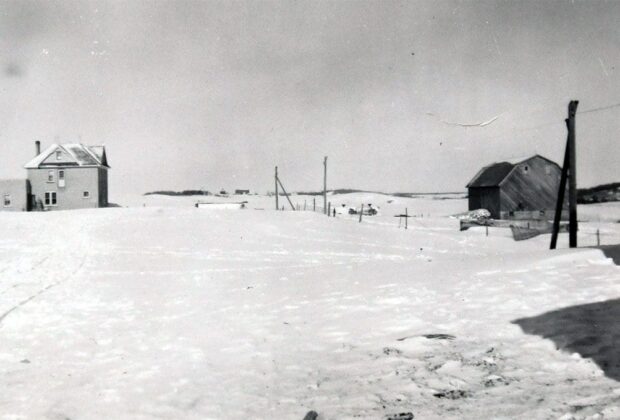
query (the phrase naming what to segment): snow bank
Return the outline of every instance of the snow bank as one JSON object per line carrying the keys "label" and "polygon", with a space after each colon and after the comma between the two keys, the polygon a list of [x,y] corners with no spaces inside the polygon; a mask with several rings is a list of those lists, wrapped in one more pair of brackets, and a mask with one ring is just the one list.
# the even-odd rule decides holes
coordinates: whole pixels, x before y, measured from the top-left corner
{"label": "snow bank", "polygon": [[[321,419],[380,418],[411,411],[418,418],[558,418],[564,415],[583,416],[616,412],[620,387],[593,358],[560,348],[547,334],[525,333],[515,321],[571,307],[620,298],[620,273],[599,251],[566,250],[548,251],[548,237],[516,243],[507,235],[477,231],[458,232],[458,222],[442,216],[459,212],[445,207],[438,214],[412,219],[408,230],[400,229],[390,215],[364,218],[363,224],[345,217],[328,218],[313,212],[253,211],[269,203],[249,198],[248,211],[208,212],[188,206],[155,206],[49,213],[0,214],[0,368],[3,387],[0,418],[187,419],[269,418],[300,419],[310,410],[317,410]],[[415,201],[421,209],[433,209],[437,200],[403,199],[377,204],[397,211]]]}

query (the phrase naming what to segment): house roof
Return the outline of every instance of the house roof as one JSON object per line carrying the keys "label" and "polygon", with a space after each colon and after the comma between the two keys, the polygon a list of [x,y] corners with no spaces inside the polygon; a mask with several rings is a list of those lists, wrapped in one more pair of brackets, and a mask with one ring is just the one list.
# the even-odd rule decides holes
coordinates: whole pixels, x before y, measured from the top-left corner
{"label": "house roof", "polygon": [[540,155],[536,155],[528,157],[523,157],[515,158],[504,161],[491,164],[481,169],[467,185],[467,188],[476,187],[498,187],[504,179],[509,175],[516,166],[527,161],[537,157],[541,158],[559,167],[556,163]]}
{"label": "house roof", "polygon": [[[63,145],[55,144],[51,145],[41,153],[23,166],[27,169],[35,169],[48,166],[45,161],[49,156],[59,150],[65,152],[70,158],[71,162],[66,162],[61,166],[99,167],[97,166],[109,167],[105,150],[105,146],[87,146],[80,143],[68,143]],[[59,166],[57,165],[48,165],[51,166]]]}

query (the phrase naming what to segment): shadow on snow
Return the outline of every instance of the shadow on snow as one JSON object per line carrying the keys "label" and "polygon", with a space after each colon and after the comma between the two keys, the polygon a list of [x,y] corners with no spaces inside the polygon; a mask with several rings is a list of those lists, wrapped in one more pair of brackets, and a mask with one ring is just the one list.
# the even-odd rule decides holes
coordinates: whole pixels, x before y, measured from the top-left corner
{"label": "shadow on snow", "polygon": [[511,322],[520,326],[525,333],[540,336],[551,340],[556,344],[557,348],[571,353],[576,352],[585,358],[591,358],[604,372],[607,377],[620,381],[620,299],[606,301],[569,307],[545,313],[534,317],[518,319]]}
{"label": "shadow on snow", "polygon": [[607,258],[611,258],[614,262],[616,265],[620,265],[620,245],[603,245],[596,248],[600,249],[604,253]]}

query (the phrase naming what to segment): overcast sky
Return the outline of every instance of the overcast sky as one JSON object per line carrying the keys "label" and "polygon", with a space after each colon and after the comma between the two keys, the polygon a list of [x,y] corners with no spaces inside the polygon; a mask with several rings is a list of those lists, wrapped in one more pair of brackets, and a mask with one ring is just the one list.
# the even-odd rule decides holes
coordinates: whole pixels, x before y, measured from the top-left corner
{"label": "overcast sky", "polygon": [[[114,195],[158,189],[206,188],[210,190],[246,188],[263,192],[273,188],[273,167],[278,164],[285,187],[291,190],[319,190],[322,185],[322,156],[329,156],[329,186],[391,191],[460,191],[481,166],[494,161],[539,153],[561,163],[566,137],[564,120],[569,99],[580,99],[579,111],[620,103],[620,2],[516,1],[403,1],[224,1],[175,1],[31,2],[0,1],[0,177],[26,177],[22,165],[34,155],[34,140],[41,140],[44,147],[56,141],[106,145],[109,156],[111,200]],[[620,107],[577,115],[578,186],[620,180]],[[465,127],[458,125],[488,122],[499,117],[485,127]]]}

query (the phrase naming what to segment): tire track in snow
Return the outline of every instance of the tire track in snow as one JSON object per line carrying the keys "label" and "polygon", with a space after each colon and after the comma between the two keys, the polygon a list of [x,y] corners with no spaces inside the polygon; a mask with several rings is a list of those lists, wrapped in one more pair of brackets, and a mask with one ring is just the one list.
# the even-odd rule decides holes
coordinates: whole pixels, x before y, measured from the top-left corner
{"label": "tire track in snow", "polygon": [[[86,262],[87,256],[85,255],[76,269],[72,272],[60,280],[59,280],[54,283],[49,284],[15,305],[0,315],[0,328],[1,328],[3,321],[13,312],[22,307],[47,291],[54,287],[62,284],[69,280],[82,269]],[[29,271],[31,271],[35,268],[43,263],[48,257],[44,257],[37,265],[32,267]]]}
{"label": "tire track in snow", "polygon": [[[48,259],[49,259],[49,256],[46,256],[32,265],[30,268],[24,271],[19,271],[18,269],[17,273],[22,274],[30,272],[41,265]],[[22,285],[22,283],[16,283],[9,287],[1,291],[0,290],[0,295],[3,295],[10,290],[14,288],[18,287]],[[1,269],[0,274],[4,273],[10,267],[6,266],[2,271]]]}

